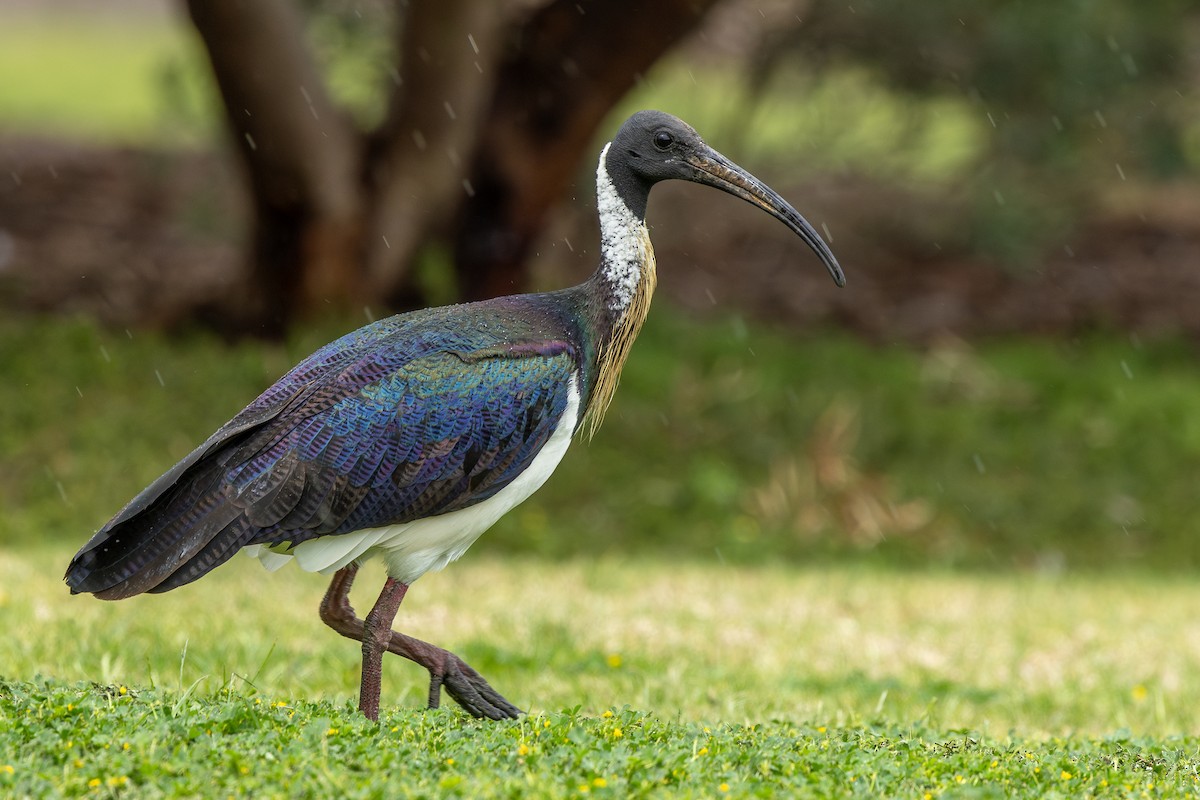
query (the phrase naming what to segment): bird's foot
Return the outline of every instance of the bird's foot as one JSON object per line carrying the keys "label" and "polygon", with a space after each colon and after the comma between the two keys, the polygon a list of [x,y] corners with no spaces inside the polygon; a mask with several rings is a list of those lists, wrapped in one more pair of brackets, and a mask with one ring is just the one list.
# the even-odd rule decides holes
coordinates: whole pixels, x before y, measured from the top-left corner
{"label": "bird's foot", "polygon": [[474,717],[496,720],[517,718],[522,712],[497,692],[481,675],[455,654],[442,650],[440,664],[430,668],[429,708],[436,709],[440,704],[440,693],[443,686],[452,699]]}
{"label": "bird's foot", "polygon": [[[387,628],[386,650],[426,667],[430,674],[429,708],[439,708],[442,687],[466,711],[476,717],[496,720],[517,718],[522,712],[493,689],[483,677],[456,655],[439,647]],[[343,636],[360,642],[367,638],[364,620],[358,617],[349,602],[348,594],[357,571],[357,565],[352,564],[336,573],[320,607],[321,620]],[[376,719],[378,714],[378,676],[366,668],[367,660],[364,655],[364,686],[369,690],[360,694],[360,710],[370,719]],[[386,643],[376,639],[378,645]]]}

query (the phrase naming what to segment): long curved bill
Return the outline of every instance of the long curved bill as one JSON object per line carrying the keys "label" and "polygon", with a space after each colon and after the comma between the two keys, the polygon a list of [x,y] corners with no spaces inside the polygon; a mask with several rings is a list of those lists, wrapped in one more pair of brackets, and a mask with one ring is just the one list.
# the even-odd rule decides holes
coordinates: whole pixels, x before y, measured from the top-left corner
{"label": "long curved bill", "polygon": [[826,266],[838,287],[846,285],[844,273],[831,250],[809,222],[777,193],[748,172],[709,147],[707,152],[692,154],[685,158],[696,171],[693,180],[722,190],[759,207],[784,223],[812,249]]}

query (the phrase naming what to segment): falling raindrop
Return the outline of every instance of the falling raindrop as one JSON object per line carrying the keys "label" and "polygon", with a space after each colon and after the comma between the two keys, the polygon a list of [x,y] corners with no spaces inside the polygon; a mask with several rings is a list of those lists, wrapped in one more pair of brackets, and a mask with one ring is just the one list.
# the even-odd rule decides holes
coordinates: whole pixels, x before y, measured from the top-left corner
{"label": "falling raindrop", "polygon": [[475,191],[471,182],[469,179],[463,179],[462,184],[467,196],[473,198],[475,195]]}
{"label": "falling raindrop", "polygon": [[1105,128],[1107,127],[1107,123],[1106,119],[1102,113],[1097,108],[1093,113],[1100,127]]}
{"label": "falling raindrop", "polygon": [[99,348],[102,356],[106,362],[111,363],[111,358],[105,346],[101,345]]}
{"label": "falling raindrop", "polygon": [[319,118],[317,111],[313,103],[310,95],[302,84],[299,88],[315,120]]}
{"label": "falling raindrop", "polygon": [[1115,166],[1116,170],[1122,181],[1126,180],[1125,174],[1120,164],[1116,162]]}
{"label": "falling raindrop", "polygon": [[160,385],[161,386],[165,387],[165,382],[159,370],[156,368],[154,371],[156,377]]}
{"label": "falling raindrop", "polygon": [[1133,374],[1131,369],[1125,360],[1121,359],[1120,363],[1122,370],[1128,380],[1133,380]]}
{"label": "falling raindrop", "polygon": [[468,33],[467,38],[475,54],[478,55],[480,52],[479,48],[472,34]]}
{"label": "falling raindrop", "polygon": [[977,453],[972,456],[974,463],[977,470],[980,474],[985,474],[987,470],[985,465],[982,459]]}
{"label": "falling raindrop", "polygon": [[834,243],[834,239],[828,227],[825,222],[821,222],[821,226],[826,238],[828,244],[832,245]]}
{"label": "falling raindrop", "polygon": [[246,132],[244,135],[248,145],[252,151],[257,151],[257,146],[255,140],[249,132]]}
{"label": "falling raindrop", "polygon": [[382,240],[385,245],[386,249],[390,249],[390,243],[386,236],[387,235],[381,235]]}

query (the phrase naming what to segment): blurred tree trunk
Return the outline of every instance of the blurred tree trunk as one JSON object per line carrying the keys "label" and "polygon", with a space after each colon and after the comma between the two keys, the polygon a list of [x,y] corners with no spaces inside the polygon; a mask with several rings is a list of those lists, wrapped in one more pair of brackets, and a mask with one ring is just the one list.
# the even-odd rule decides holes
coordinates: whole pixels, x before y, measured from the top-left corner
{"label": "blurred tree trunk", "polygon": [[356,291],[354,271],[346,268],[360,232],[362,202],[359,178],[361,143],[346,117],[331,101],[304,39],[301,21],[289,0],[187,0],[188,11],[207,49],[235,146],[247,172],[255,215],[248,257],[248,289],[234,313],[239,323],[260,325],[267,334],[279,334],[292,308],[313,306],[324,296],[348,296]]}
{"label": "blurred tree trunk", "polygon": [[421,247],[441,239],[455,255],[460,293],[473,298],[516,291],[526,283],[524,260],[551,207],[563,193],[600,122],[641,73],[696,24],[717,0],[663,0],[650,6],[631,0],[553,0],[529,10],[518,0],[396,0],[393,81],[382,122],[372,131],[361,131],[330,96],[304,34],[303,21],[295,0],[184,0],[205,46],[223,101],[227,124],[246,174],[255,214],[247,255],[246,292],[221,313],[223,325],[278,336],[292,317],[330,305],[413,305],[425,303],[411,286],[410,266]]}
{"label": "blurred tree trunk", "polygon": [[524,24],[510,31],[510,44],[500,64],[492,101],[482,122],[469,179],[473,191],[460,207],[452,237],[459,284],[466,297],[474,299],[512,293],[524,285],[526,257],[551,208],[566,189],[600,122],[636,81],[672,45],[693,29],[717,0],[661,0],[651,3],[605,0],[555,0],[537,10]]}

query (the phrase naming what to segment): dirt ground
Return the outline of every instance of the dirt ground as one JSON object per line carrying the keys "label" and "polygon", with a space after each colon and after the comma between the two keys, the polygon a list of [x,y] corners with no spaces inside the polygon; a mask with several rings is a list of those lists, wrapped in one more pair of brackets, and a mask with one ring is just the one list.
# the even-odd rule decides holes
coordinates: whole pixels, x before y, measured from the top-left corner
{"label": "dirt ground", "polygon": [[[903,234],[905,219],[896,209],[912,214],[913,199],[854,179],[830,178],[805,186],[775,186],[819,228],[826,224],[850,283],[837,291],[820,264],[779,224],[731,199],[715,201],[708,190],[672,183],[655,190],[649,213],[660,269],[660,292],[674,304],[702,315],[734,311],[794,328],[831,327],[850,329],[876,341],[924,341],[945,334],[968,338],[1023,332],[1063,335],[1100,328],[1149,335],[1180,333],[1200,338],[1200,185],[1161,187],[1123,211],[1112,211],[1085,223],[1070,239],[1045,254],[1037,268],[1007,268],[948,254]],[[96,150],[55,142],[0,139],[0,309],[89,314],[115,326],[173,326],[190,322],[198,307],[217,305],[237,287],[247,203],[241,195],[235,167],[217,154],[169,154],[117,149]],[[579,280],[594,266],[596,229],[591,188],[581,186],[552,224],[540,247],[534,275],[549,287]]]}

